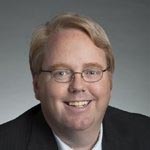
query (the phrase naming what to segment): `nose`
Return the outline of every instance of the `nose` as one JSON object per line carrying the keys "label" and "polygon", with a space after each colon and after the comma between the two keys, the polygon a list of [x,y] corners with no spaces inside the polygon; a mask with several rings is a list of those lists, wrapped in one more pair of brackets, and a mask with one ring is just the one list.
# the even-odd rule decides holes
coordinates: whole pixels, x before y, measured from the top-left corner
{"label": "nose", "polygon": [[69,92],[74,93],[85,92],[86,90],[85,81],[82,79],[81,74],[82,73],[75,73],[77,74],[73,74],[75,75],[73,76],[69,86]]}

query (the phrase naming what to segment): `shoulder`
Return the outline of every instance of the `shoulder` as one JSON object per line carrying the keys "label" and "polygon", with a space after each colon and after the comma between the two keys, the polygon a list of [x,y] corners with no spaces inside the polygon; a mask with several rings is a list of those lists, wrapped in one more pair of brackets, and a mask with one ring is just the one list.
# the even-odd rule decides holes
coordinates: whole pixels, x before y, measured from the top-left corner
{"label": "shoulder", "polygon": [[141,114],[128,112],[120,109],[109,106],[106,112],[106,117],[110,117],[108,118],[115,122],[121,123],[125,123],[127,126],[127,124],[131,125],[134,124],[132,125],[136,124],[136,126],[140,126],[141,127],[142,125],[147,126],[149,126],[150,129],[150,117],[146,116]]}
{"label": "shoulder", "polygon": [[23,150],[24,150],[24,144],[28,142],[28,134],[30,133],[32,121],[34,117],[40,109],[40,107],[39,105],[32,108],[15,119],[4,124],[0,125],[0,147],[7,150],[8,149],[12,149],[12,147],[15,147],[17,150],[15,143],[17,143],[18,150],[20,147]]}
{"label": "shoulder", "polygon": [[27,126],[25,125],[30,124],[33,118],[38,112],[39,110],[40,112],[40,105],[37,105],[25,112],[21,115],[15,119],[12,120],[8,122],[4,123],[0,125],[0,133],[4,132],[5,130],[14,129],[16,128],[17,130],[20,125],[22,126],[20,127]]}
{"label": "shoulder", "polygon": [[132,113],[125,111],[112,107],[109,106],[106,111],[103,121],[103,146],[109,149],[112,147],[117,150],[119,149],[128,150],[134,150],[132,149],[141,150],[149,150],[150,144],[149,140],[150,138],[150,118],[147,116],[142,115],[140,114]]}
{"label": "shoulder", "polygon": [[132,121],[129,119],[135,119],[144,121],[148,121],[149,122],[150,117],[148,117],[148,116],[136,113],[133,113],[119,109],[111,106],[108,106],[107,111],[106,110],[107,115],[108,115],[114,118],[124,117],[124,118],[125,119],[122,118],[119,119],[124,119],[122,120],[127,119],[127,121]]}
{"label": "shoulder", "polygon": [[105,115],[104,122],[106,125],[107,127],[107,124],[110,124],[113,129],[119,134],[121,135],[133,137],[137,139],[146,140],[150,138],[150,117],[141,114],[133,113],[132,113],[125,111],[109,106],[107,110]]}

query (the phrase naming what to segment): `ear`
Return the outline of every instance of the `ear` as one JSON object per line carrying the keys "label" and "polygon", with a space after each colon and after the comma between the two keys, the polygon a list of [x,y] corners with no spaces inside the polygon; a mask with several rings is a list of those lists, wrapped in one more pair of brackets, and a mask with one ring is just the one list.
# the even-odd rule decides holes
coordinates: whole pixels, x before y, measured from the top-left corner
{"label": "ear", "polygon": [[40,100],[40,93],[39,95],[40,91],[39,80],[39,75],[34,75],[33,78],[33,87],[35,95],[35,98],[38,100]]}

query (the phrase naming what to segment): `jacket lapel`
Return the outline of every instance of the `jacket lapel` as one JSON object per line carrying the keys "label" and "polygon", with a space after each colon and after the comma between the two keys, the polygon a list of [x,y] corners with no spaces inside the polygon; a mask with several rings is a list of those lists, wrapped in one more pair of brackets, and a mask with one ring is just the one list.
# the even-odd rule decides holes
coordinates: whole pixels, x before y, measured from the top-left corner
{"label": "jacket lapel", "polygon": [[102,144],[103,150],[131,150],[135,149],[138,150],[137,144],[135,142],[131,137],[131,133],[128,133],[127,128],[125,124],[121,124],[121,121],[119,121],[119,115],[114,114],[113,109],[114,108],[108,107],[107,112],[106,110],[105,116],[103,120],[103,137]]}
{"label": "jacket lapel", "polygon": [[33,120],[32,122],[31,133],[29,138],[29,142],[27,150],[35,150],[33,149],[38,150],[58,150],[58,148],[53,134],[51,130],[45,120],[41,112],[42,111],[40,111]]}
{"label": "jacket lapel", "polygon": [[[138,150],[137,143],[133,140],[131,134],[133,133],[129,133],[125,124],[124,125],[120,119],[119,114],[116,114],[114,108],[108,107],[103,120],[103,133],[102,146],[102,150],[131,150],[135,149]],[[58,150],[57,144],[55,140],[55,138],[50,128],[46,122],[41,111],[39,111],[35,117],[31,117],[32,122],[31,125],[30,133],[28,141],[27,150],[52,150]]]}

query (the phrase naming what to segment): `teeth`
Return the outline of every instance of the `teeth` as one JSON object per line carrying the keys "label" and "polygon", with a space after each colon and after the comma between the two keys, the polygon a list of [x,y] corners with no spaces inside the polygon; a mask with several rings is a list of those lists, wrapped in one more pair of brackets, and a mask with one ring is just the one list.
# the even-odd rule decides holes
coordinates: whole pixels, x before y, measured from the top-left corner
{"label": "teeth", "polygon": [[68,105],[71,106],[82,108],[83,107],[89,103],[89,101],[76,101],[72,102],[68,102]]}

